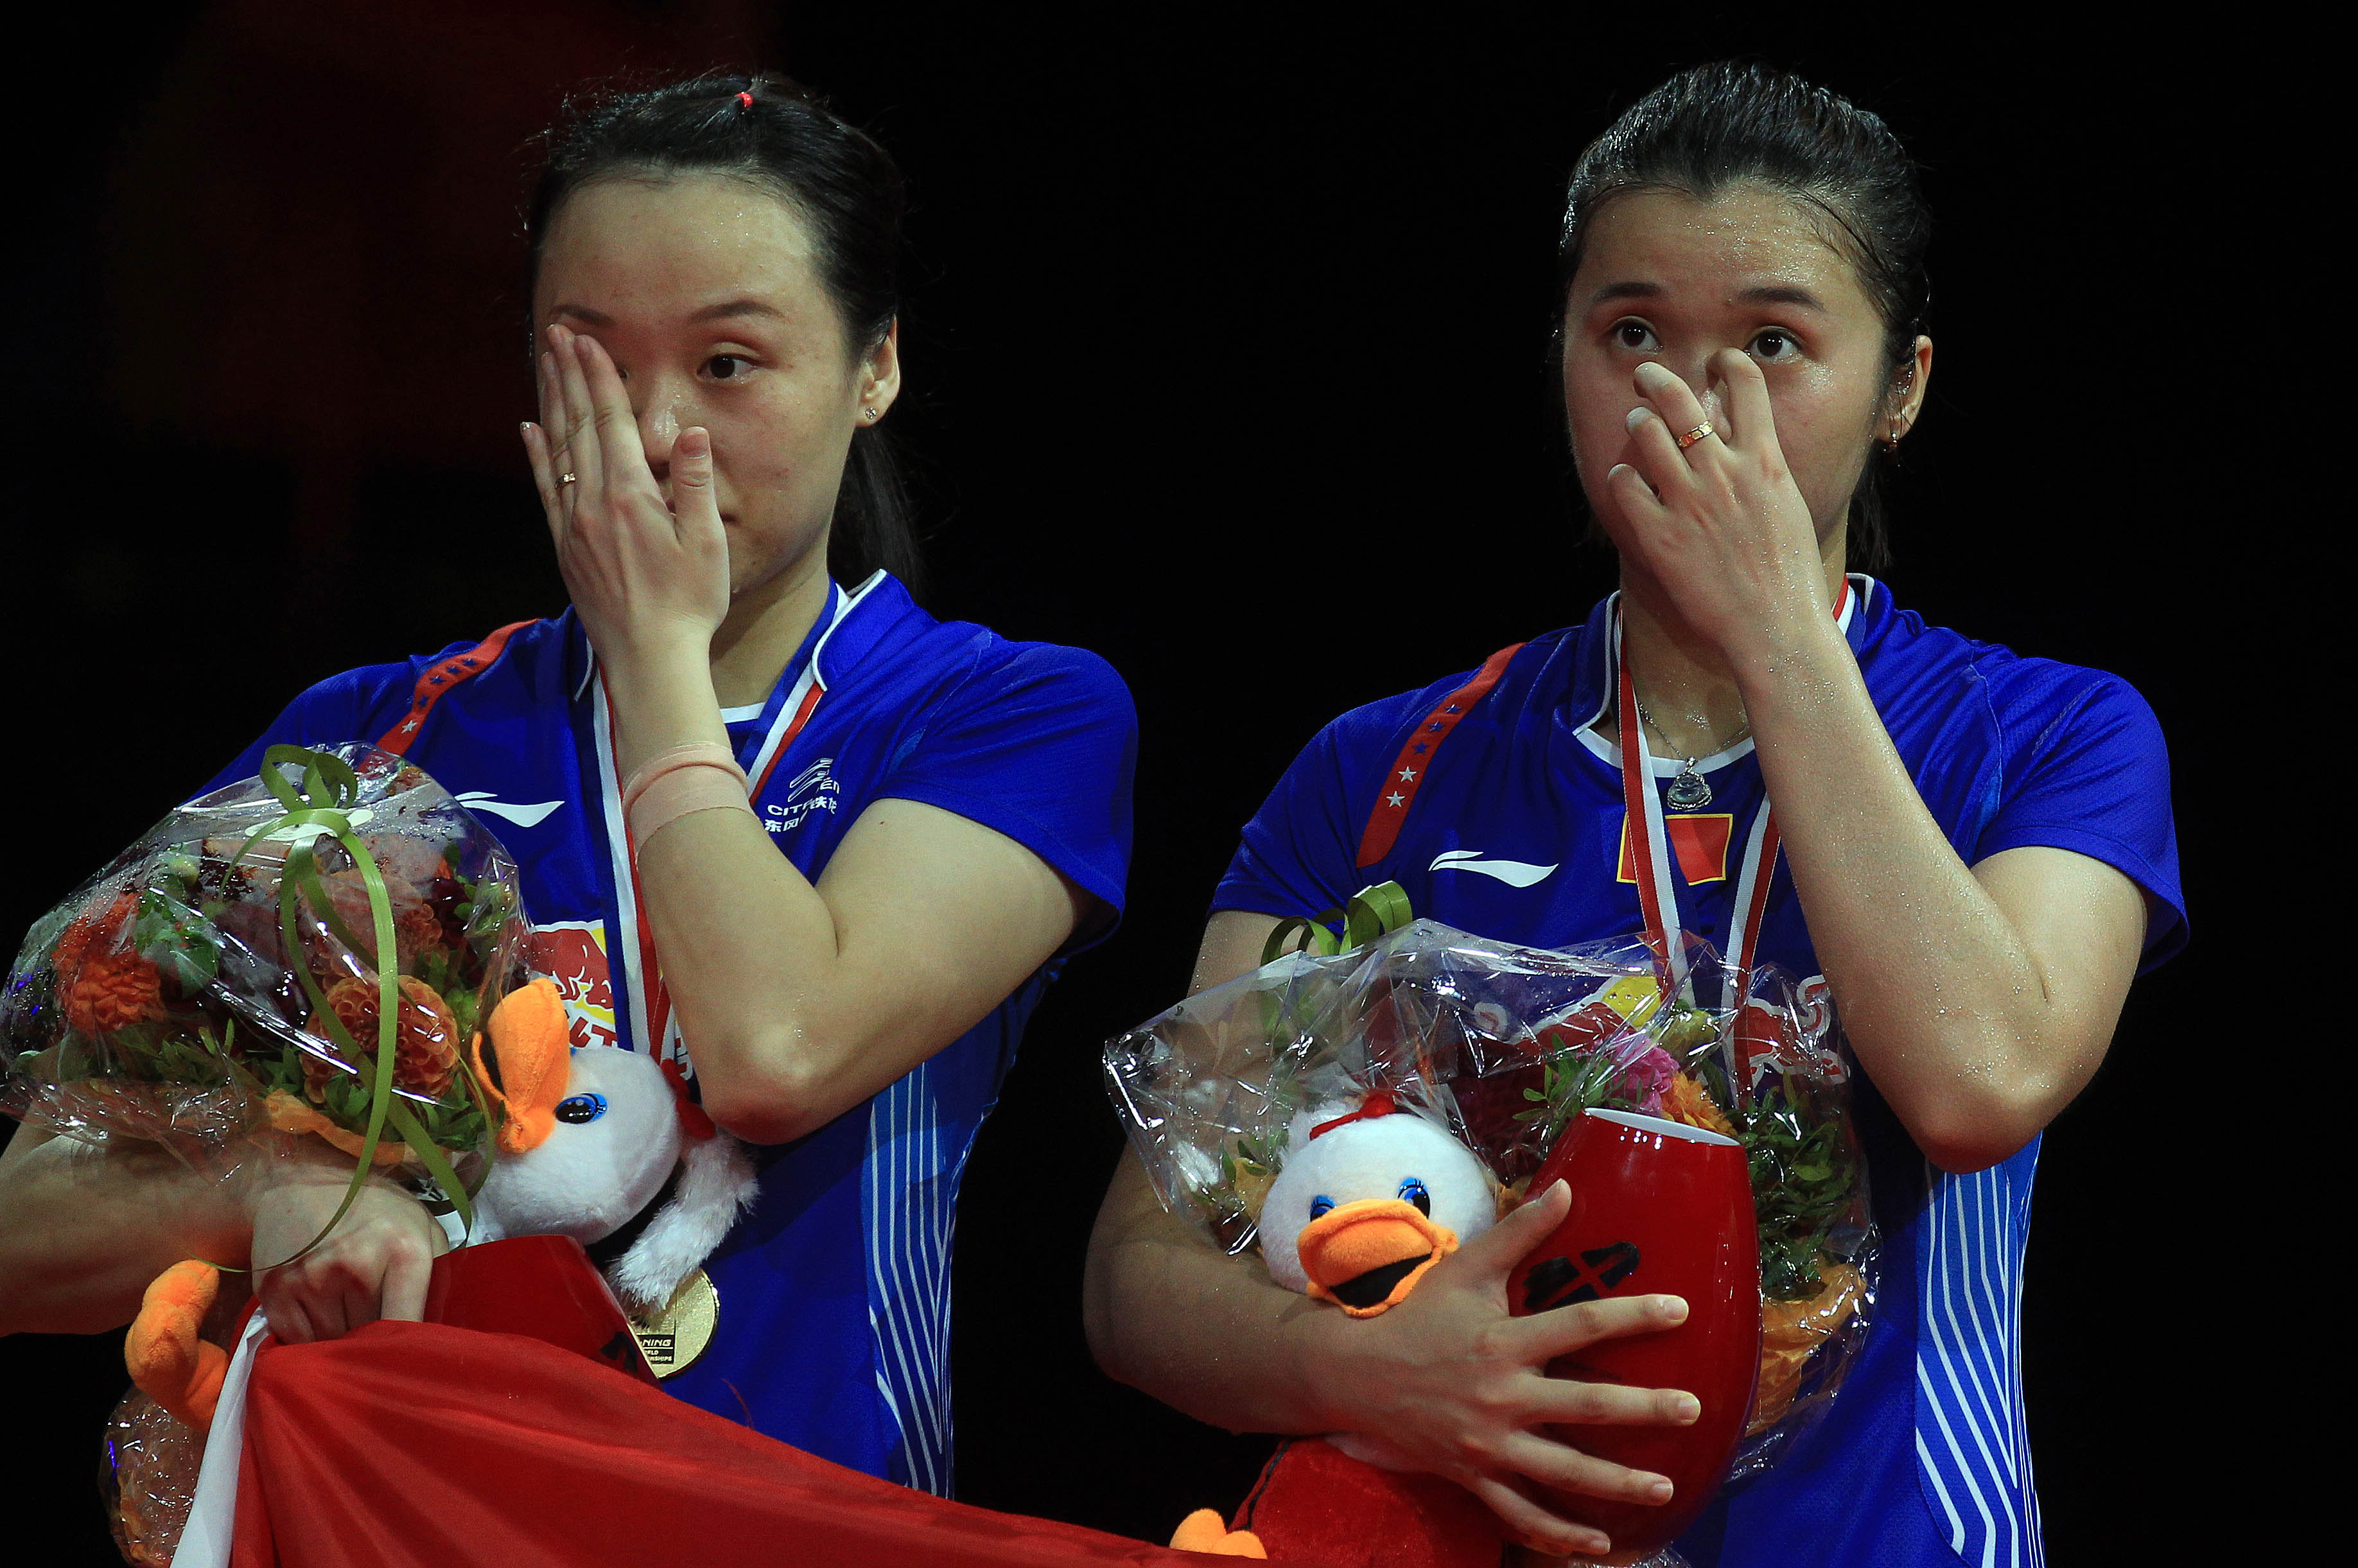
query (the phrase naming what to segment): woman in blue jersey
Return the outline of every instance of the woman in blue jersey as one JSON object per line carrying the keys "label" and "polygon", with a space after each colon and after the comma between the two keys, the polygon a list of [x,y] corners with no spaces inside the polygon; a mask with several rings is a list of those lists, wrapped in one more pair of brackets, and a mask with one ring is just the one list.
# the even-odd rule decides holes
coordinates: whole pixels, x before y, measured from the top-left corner
{"label": "woman in blue jersey", "polygon": [[[880,427],[900,390],[895,274],[902,185],[885,151],[784,81],[731,77],[597,100],[557,135],[529,215],[540,416],[522,431],[573,608],[435,656],[347,673],[306,692],[223,778],[252,773],[265,743],[370,741],[407,754],[487,819],[520,864],[538,968],[559,978],[578,1044],[611,1043],[678,1060],[718,1123],[760,1148],[760,1196],[706,1266],[719,1303],[711,1346],[666,1386],[685,1398],[835,1461],[946,1494],[949,1487],[948,1250],[958,1177],[1031,1012],[1065,957],[1109,930],[1124,895],[1135,719],[1121,681],[1094,655],[935,620],[903,584],[916,555]],[[0,1249],[0,1329],[97,1329],[129,1318],[144,1280],[186,1254],[286,1259],[330,1217],[341,1184],[331,1164],[286,1166],[242,1197],[21,1135],[8,1153],[9,1231]],[[413,1200],[376,1186],[326,1243],[257,1284],[274,1328],[297,1340],[418,1313],[439,1231]]]}
{"label": "woman in blue jersey", "polygon": [[[1933,357],[1923,326],[1927,222],[1908,156],[1877,118],[1779,71],[1729,64],[1687,71],[1634,105],[1584,156],[1572,179],[1562,242],[1562,382],[1571,442],[1590,508],[1619,554],[1621,590],[1573,626],[1333,722],[1312,741],[1251,823],[1215,902],[1195,979],[1208,986],[1251,968],[1275,919],[1331,907],[1365,884],[1397,878],[1419,913],[1490,936],[1553,946],[1640,930],[1642,889],[1672,922],[1830,989],[1861,1071],[1860,1112],[1885,1245],[1877,1320],[1849,1384],[1771,1473],[1718,1499],[1680,1544],[1694,1564],[2037,1563],[2041,1546],[2022,1413],[2017,1325],[2028,1200],[2039,1132],[2096,1071],[2134,975],[2183,941],[2163,741],[2149,709],[2124,682],[1929,628],[1865,572],[1883,551],[1876,471],[1920,415]],[[1441,1265],[1399,1311],[1354,1321],[1270,1284],[1257,1261],[1218,1255],[1160,1210],[1140,1169],[1123,1162],[1093,1240],[1087,1309],[1092,1342],[1109,1371],[1204,1419],[1236,1429],[1333,1433],[1374,1460],[1457,1477],[1534,1543],[1560,1552],[1604,1553],[1610,1543],[1549,1509],[1547,1488],[1666,1501],[1668,1482],[1591,1458],[1546,1425],[1693,1421],[1689,1394],[1547,1379],[1540,1368],[1586,1342],[1675,1324],[1684,1303],[1645,1295],[1509,1320],[1504,1275],[1564,1210],[1559,1186]]]}

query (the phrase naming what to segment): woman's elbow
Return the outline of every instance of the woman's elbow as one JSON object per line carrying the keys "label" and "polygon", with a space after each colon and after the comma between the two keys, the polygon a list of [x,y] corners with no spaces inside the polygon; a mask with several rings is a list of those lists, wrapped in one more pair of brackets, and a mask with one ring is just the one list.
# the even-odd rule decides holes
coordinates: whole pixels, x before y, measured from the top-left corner
{"label": "woman's elbow", "polygon": [[1090,1352],[1099,1369],[1115,1381],[1133,1386],[1137,1383],[1122,1329],[1125,1317],[1119,1305],[1120,1281],[1112,1247],[1105,1245],[1103,1237],[1092,1236],[1084,1273],[1082,1312],[1085,1335]]}
{"label": "woman's elbow", "polygon": [[757,1073],[739,1072],[701,1075],[698,1082],[702,1108],[721,1130],[752,1145],[775,1145],[794,1142],[824,1126],[841,1108],[830,1108],[823,1076],[788,1066]]}
{"label": "woman's elbow", "polygon": [[32,1292],[15,1260],[0,1253],[0,1339],[31,1330],[34,1323]]}
{"label": "woman's elbow", "polygon": [[2050,1097],[2029,1087],[1948,1096],[1907,1120],[1909,1133],[1929,1162],[1946,1173],[1963,1176],[2006,1162],[2033,1141],[2061,1107],[2051,1103]]}
{"label": "woman's elbow", "polygon": [[2006,1139],[1972,1136],[1947,1139],[1920,1133],[1916,1139],[1929,1163],[1950,1175],[1968,1175],[2004,1162],[2028,1141],[2027,1138],[2017,1143]]}
{"label": "woman's elbow", "polygon": [[1151,1357],[1158,1326],[1157,1309],[1168,1303],[1175,1260],[1163,1246],[1169,1240],[1169,1218],[1152,1191],[1137,1161],[1125,1152],[1091,1231],[1085,1260],[1082,1309],[1084,1332],[1093,1357],[1107,1377],[1130,1387],[1145,1388],[1152,1381]]}

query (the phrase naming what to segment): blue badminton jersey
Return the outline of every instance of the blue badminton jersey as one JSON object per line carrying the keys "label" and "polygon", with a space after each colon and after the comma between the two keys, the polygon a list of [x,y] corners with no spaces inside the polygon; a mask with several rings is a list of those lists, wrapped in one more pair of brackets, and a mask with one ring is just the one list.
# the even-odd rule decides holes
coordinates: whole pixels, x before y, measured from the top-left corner
{"label": "blue badminton jersey", "polygon": [[[699,1360],[664,1385],[683,1399],[832,1461],[946,1496],[951,1491],[950,1256],[955,1195],[976,1134],[1014,1056],[1024,1022],[1071,950],[1104,935],[1121,908],[1129,855],[1136,719],[1125,685],[1103,660],[1077,649],[1011,642],[978,625],[936,621],[882,572],[852,594],[831,589],[829,605],[759,712],[726,715],[773,843],[813,882],[868,804],[890,797],[936,806],[1007,835],[1106,905],[1103,916],[969,1031],[873,1098],[793,1144],[759,1150],[761,1196],[706,1266],[720,1299],[717,1336]],[[645,966],[630,935],[636,927],[600,685],[586,637],[571,611],[433,656],[341,674],[305,692],[218,783],[253,775],[267,743],[372,741],[403,752],[481,816],[517,860],[530,919],[534,969],[557,979],[577,1041],[649,1050]]]}
{"label": "blue badminton jersey", "polygon": [[[1368,883],[1398,880],[1419,914],[1491,937],[1552,947],[1642,929],[1635,870],[1625,859],[1620,752],[1595,732],[1614,697],[1611,599],[1579,627],[1543,635],[1487,667],[1347,713],[1315,736],[1248,827],[1214,906],[1290,916],[1331,908]],[[2044,1562],[2022,1404],[2017,1324],[2037,1140],[2003,1164],[1963,1177],[1931,1168],[1863,1073],[1855,1095],[1884,1249],[1877,1313],[1863,1357],[1831,1409],[1766,1475],[1723,1496],[1679,1543],[1696,1568],[1787,1568],[1802,1563],[1888,1565],[1955,1563],[2009,1568]],[[1931,812],[1967,865],[2018,846],[2059,847],[2115,866],[2148,895],[2145,968],[2181,946],[2185,931],[2163,738],[2148,706],[2117,676],[2013,654],[1924,623],[1873,579],[1855,576],[1843,626],[1881,719]],[[1725,947],[1732,918],[1736,863],[1765,796],[1749,741],[1698,763],[1713,796],[1699,811],[1666,813],[1683,925]],[[1758,955],[1806,978],[1820,972],[1789,871],[1779,867],[1762,921]],[[1680,764],[1657,758],[1655,787],[1665,788]],[[1444,737],[1424,758],[1414,751],[1424,733]]]}

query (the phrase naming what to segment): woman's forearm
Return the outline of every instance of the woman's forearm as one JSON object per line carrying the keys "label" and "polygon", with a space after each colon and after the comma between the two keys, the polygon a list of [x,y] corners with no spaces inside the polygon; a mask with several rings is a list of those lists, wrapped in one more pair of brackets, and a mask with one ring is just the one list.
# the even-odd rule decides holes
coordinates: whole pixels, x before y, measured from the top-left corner
{"label": "woman's forearm", "polygon": [[1303,1342],[1347,1320],[1340,1313],[1268,1281],[1248,1260],[1216,1252],[1162,1208],[1135,1157],[1126,1152],[1096,1222],[1085,1281],[1085,1324],[1093,1354],[1108,1374],[1199,1420],[1233,1431],[1319,1433],[1341,1424],[1317,1396],[1307,1372],[1322,1360]]}
{"label": "woman's forearm", "polygon": [[[1251,1260],[1217,1252],[1163,1207],[1135,1153],[1124,1152],[1092,1230],[1085,1284],[1085,1323],[1093,1353],[1109,1374],[1206,1422],[1235,1431],[1324,1432],[1344,1424],[1317,1395],[1310,1376],[1339,1345],[1309,1344],[1344,1316],[1273,1284]],[[1220,911],[1208,923],[1189,989],[1191,995],[1253,969],[1276,918],[1243,911]]]}
{"label": "woman's forearm", "polygon": [[1857,1056],[1929,1157],[1947,1169],[1973,1169],[2006,1157],[2037,1132],[2087,1081],[2108,1042],[2119,999],[2106,1008],[2052,986],[2040,953],[1953,849],[1925,806],[1877,716],[1851,649],[1829,621],[1805,616],[1730,658],[1752,723],[1760,764],[1815,950]]}
{"label": "woman's forearm", "polygon": [[[808,1130],[792,1112],[857,1044],[827,1013],[839,952],[834,915],[816,888],[774,848],[755,816],[713,809],[680,817],[638,847],[638,872],[671,1000],[693,1049],[706,1105],[723,1124],[755,1141],[773,1141]],[[703,652],[685,644],[610,662],[606,677],[616,709],[617,773],[626,779],[650,758],[679,745],[728,742]]]}
{"label": "woman's forearm", "polygon": [[246,1260],[251,1224],[229,1184],[197,1174],[154,1143],[123,1139],[103,1148],[20,1127],[0,1164],[0,1333],[96,1333],[121,1326],[137,1314],[144,1290],[166,1267],[192,1256],[240,1266]]}
{"label": "woman's forearm", "polygon": [[1656,1295],[1613,1298],[1516,1319],[1508,1313],[1507,1280],[1515,1266],[1563,1222],[1572,1199],[1560,1182],[1433,1266],[1412,1294],[1378,1316],[1360,1319],[1271,1283],[1257,1260],[1217,1253],[1160,1208],[1140,1164],[1125,1155],[1092,1236],[1085,1314],[1092,1349],[1107,1372],[1198,1419],[1236,1431],[1349,1434],[1347,1451],[1389,1467],[1451,1476],[1499,1513],[1517,1534],[1554,1542],[1559,1551],[1602,1552],[1605,1538],[1534,1503],[1528,1485],[1657,1504],[1671,1495],[1667,1479],[1602,1460],[1564,1441],[1566,1425],[1688,1425],[1703,1407],[1687,1392],[1551,1378],[1541,1369],[1605,1338],[1659,1333],[1685,1319],[1683,1302]]}
{"label": "woman's forearm", "polygon": [[[706,809],[674,819],[638,846],[638,877],[672,1005],[693,1059],[706,1108],[724,1127],[753,1142],[779,1143],[804,1135],[880,1091],[985,1017],[1066,940],[1090,902],[1028,848],[948,810],[890,797],[867,805],[838,843],[817,886],[801,874],[750,812]],[[624,774],[672,745],[711,741],[721,730],[708,673],[684,656],[616,674],[612,682]]]}

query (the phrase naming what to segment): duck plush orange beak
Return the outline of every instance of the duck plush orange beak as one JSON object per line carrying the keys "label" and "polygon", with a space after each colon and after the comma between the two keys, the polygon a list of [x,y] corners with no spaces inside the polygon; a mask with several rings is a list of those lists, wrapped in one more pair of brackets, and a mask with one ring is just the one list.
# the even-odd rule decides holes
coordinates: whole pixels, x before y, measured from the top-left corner
{"label": "duck plush orange beak", "polygon": [[1310,1296],[1336,1303],[1349,1315],[1368,1318],[1402,1301],[1432,1266],[1458,1249],[1458,1237],[1408,1202],[1395,1198],[1357,1200],[1337,1206],[1314,1219],[1299,1235],[1296,1245]]}
{"label": "duck plush orange beak", "polygon": [[1349,1316],[1371,1317],[1401,1302],[1431,1268],[1484,1232],[1497,1217],[1493,1184],[1486,1168],[1448,1126],[1434,1117],[1403,1113],[1392,1096],[1379,1090],[1356,1102],[1341,1101],[1298,1112],[1289,1133],[1284,1161],[1254,1217],[1261,1231],[1263,1256],[1272,1282],[1340,1306]]}

